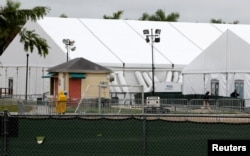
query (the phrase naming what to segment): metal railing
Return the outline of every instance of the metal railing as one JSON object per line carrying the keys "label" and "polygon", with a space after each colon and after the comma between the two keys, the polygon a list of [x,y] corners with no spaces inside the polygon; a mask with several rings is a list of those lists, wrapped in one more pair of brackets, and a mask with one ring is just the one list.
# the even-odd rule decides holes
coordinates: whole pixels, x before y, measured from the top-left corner
{"label": "metal railing", "polygon": [[[243,113],[250,114],[250,105],[249,107],[250,99],[233,99],[229,98],[221,99],[209,99],[209,105],[208,107],[204,105],[204,99],[161,99],[159,108],[154,108],[147,107],[146,102],[139,99],[127,99],[121,99],[88,98],[85,99],[74,99],[66,101],[66,113],[69,114],[149,114],[195,114],[199,113],[220,114],[236,114],[238,113],[245,114]],[[50,115],[56,114],[55,109],[57,105],[57,101],[53,99],[42,98],[41,95],[33,95],[26,101],[19,97],[21,96],[14,96],[11,98],[0,98],[0,105],[5,106],[10,106],[17,108],[9,111],[12,113],[17,114],[34,114],[43,114]],[[79,105],[79,100],[81,102]]]}

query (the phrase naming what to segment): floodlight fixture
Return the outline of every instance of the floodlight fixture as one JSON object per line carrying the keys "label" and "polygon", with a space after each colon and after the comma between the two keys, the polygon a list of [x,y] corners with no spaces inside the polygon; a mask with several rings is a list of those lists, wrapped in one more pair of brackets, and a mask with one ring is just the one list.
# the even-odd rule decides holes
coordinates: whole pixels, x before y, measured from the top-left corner
{"label": "floodlight fixture", "polygon": [[69,51],[75,51],[76,49],[75,45],[73,48],[73,46],[75,42],[74,40],[67,39],[63,39],[62,41],[64,45],[65,43],[65,45],[67,52],[67,62],[68,60],[68,55]]}
{"label": "floodlight fixture", "polygon": [[156,43],[160,42],[160,37],[156,37],[154,41],[154,42],[158,42]]}
{"label": "floodlight fixture", "polygon": [[157,29],[155,30],[155,34],[156,34],[160,35],[161,31],[161,29]]}
{"label": "floodlight fixture", "polygon": [[68,41],[70,40],[67,39],[63,39],[62,42],[66,45],[68,45]]}
{"label": "floodlight fixture", "polygon": [[71,51],[75,51],[76,49],[75,45],[74,47],[71,48]]}
{"label": "floodlight fixture", "polygon": [[69,40],[69,45],[72,46],[74,45],[75,41],[73,40]]}
{"label": "floodlight fixture", "polygon": [[149,30],[148,29],[144,29],[146,30],[143,30],[143,34],[145,35],[149,34]]}

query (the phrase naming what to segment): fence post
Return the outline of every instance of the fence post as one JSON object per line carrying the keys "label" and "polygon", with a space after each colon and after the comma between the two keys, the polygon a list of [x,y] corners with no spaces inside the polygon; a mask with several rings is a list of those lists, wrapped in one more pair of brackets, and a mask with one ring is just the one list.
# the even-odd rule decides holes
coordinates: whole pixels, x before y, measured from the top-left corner
{"label": "fence post", "polygon": [[143,133],[143,140],[142,155],[145,156],[146,156],[146,149],[147,138],[146,134],[147,136],[146,130],[147,132],[146,124],[147,120],[145,114],[143,116],[143,127],[142,125]]}
{"label": "fence post", "polygon": [[18,113],[19,115],[23,115],[24,113],[24,106],[23,102],[22,102],[18,100],[17,104],[18,102]]}
{"label": "fence post", "polygon": [[3,143],[3,147],[2,152],[3,156],[8,156],[7,149],[7,142],[8,128],[7,129],[8,123],[8,111],[6,110],[5,109],[3,114],[2,121],[2,129]]}
{"label": "fence post", "polygon": [[98,106],[99,114],[101,114],[101,87],[99,83],[98,88]]}

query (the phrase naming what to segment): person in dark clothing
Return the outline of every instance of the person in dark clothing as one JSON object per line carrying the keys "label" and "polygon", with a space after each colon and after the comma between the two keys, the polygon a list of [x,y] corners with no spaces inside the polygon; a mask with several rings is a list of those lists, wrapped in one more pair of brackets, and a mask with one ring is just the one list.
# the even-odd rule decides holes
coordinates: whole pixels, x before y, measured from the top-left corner
{"label": "person in dark clothing", "polygon": [[210,95],[208,94],[211,92],[207,91],[204,96],[203,99],[204,99],[203,102],[202,113],[206,108],[211,114],[211,110],[209,104],[209,99]]}
{"label": "person in dark clothing", "polygon": [[211,92],[207,91],[205,94],[203,99],[204,99],[205,106],[209,104],[208,102],[209,100],[209,93]]}
{"label": "person in dark clothing", "polygon": [[230,96],[234,98],[237,98],[239,95],[239,93],[237,93],[237,90],[234,90],[234,92],[232,92]]}

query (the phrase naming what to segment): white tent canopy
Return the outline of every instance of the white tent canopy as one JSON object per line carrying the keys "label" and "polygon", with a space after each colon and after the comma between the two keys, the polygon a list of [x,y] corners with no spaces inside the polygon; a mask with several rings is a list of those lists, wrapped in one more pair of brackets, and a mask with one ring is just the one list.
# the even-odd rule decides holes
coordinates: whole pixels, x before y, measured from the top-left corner
{"label": "white tent canopy", "polygon": [[250,54],[250,45],[244,40],[228,29],[227,31],[222,34],[217,40],[196,58],[186,67],[181,71],[184,73],[212,73],[233,72],[249,72],[250,70],[250,60],[249,62]]}
{"label": "white tent canopy", "polygon": [[[25,26],[28,30],[33,30],[41,36],[46,39],[51,48],[46,60],[37,56],[29,61],[36,60],[33,64],[45,64],[44,62],[50,62],[55,65],[66,61],[66,50],[65,46],[62,42],[63,39],[70,39],[75,41],[76,51],[69,51],[69,55],[70,59],[82,57],[100,64],[115,64],[119,66],[135,64],[133,65],[150,65],[152,61],[151,47],[150,43],[146,43],[142,31],[145,29],[161,29],[160,43],[155,43],[154,55],[156,65],[165,65],[169,64],[182,65],[187,65],[212,43],[224,32],[228,29],[235,33],[239,36],[243,38],[246,42],[250,43],[250,37],[247,35],[250,30],[250,26],[246,25],[213,24],[209,23],[194,23],[172,22],[157,22],[149,21],[121,20],[89,19],[45,17],[45,18],[37,21],[36,23],[32,22],[28,22]],[[17,51],[21,53],[24,51],[23,46],[20,42],[19,36],[17,36],[12,43],[6,50],[6,54],[4,54],[0,57],[0,61],[5,63],[10,62],[8,59],[4,59],[5,56],[15,55]],[[25,55],[23,59],[18,59],[13,62],[23,61]],[[37,54],[36,50],[33,51],[34,55]],[[58,59],[55,60],[55,54]],[[41,60],[42,62],[36,62]]]}
{"label": "white tent canopy", "polygon": [[97,63],[113,63],[122,65],[123,63],[128,64],[151,64],[152,59],[151,56],[151,45],[146,43],[142,31],[145,29],[161,29],[160,43],[154,43],[155,51],[154,49],[155,64],[176,64],[187,65],[203,50],[212,43],[215,39],[221,35],[221,32],[219,31],[210,24],[182,23],[160,22],[145,21],[123,20],[86,19],[51,18],[45,18],[44,20],[40,20],[37,24],[43,28],[56,44],[60,47],[62,51],[66,52],[65,46],[62,42],[62,39],[67,38],[71,39],[75,41],[76,51],[70,53],[70,58],[83,57]]}
{"label": "white tent canopy", "polygon": [[250,87],[249,82],[250,74],[250,60],[249,62],[250,54],[250,46],[247,42],[237,35],[231,31],[227,30],[213,43],[196,58],[186,67],[182,70],[183,76],[183,94],[202,94],[209,89],[213,94],[214,87],[210,81],[218,81],[218,96],[229,96],[231,92],[235,89],[235,81],[241,80],[244,84],[244,88],[242,88],[242,97],[246,98],[250,98]]}
{"label": "white tent canopy", "polygon": [[[123,75],[128,85],[138,85],[139,83],[135,75],[135,71],[144,72],[151,73],[152,53],[151,44],[146,42],[143,33],[143,29],[161,29],[160,39],[160,43],[154,43],[154,58],[156,79],[162,82],[166,80],[169,71],[176,73],[181,76],[180,71],[206,49],[221,36],[225,31],[229,30],[236,34],[236,38],[241,38],[246,43],[250,44],[250,25],[239,25],[203,23],[164,22],[128,20],[118,20],[71,18],[46,17],[36,22],[27,22],[25,26],[28,30],[33,30],[42,37],[46,39],[50,47],[48,56],[45,58],[38,55],[35,48],[32,54],[29,51],[29,76],[28,93],[42,93],[48,91],[48,84],[47,80],[41,79],[41,75],[46,74],[47,68],[60,64],[66,61],[67,55],[67,51],[65,46],[62,41],[64,39],[70,39],[75,41],[76,51],[68,51],[69,59],[82,57],[86,59],[111,69],[118,73],[123,72],[127,72]],[[18,94],[24,94],[23,82],[25,82],[25,74],[24,74],[27,58],[23,46],[20,42],[20,38],[18,34],[0,58],[1,65],[0,72],[0,87],[8,87],[9,80],[13,78],[14,84],[14,88],[19,88],[13,93]],[[174,77],[174,81],[180,83],[182,79]],[[174,63],[174,69],[171,68]],[[220,44],[224,44],[222,41]],[[217,63],[215,66],[218,67]]]}

